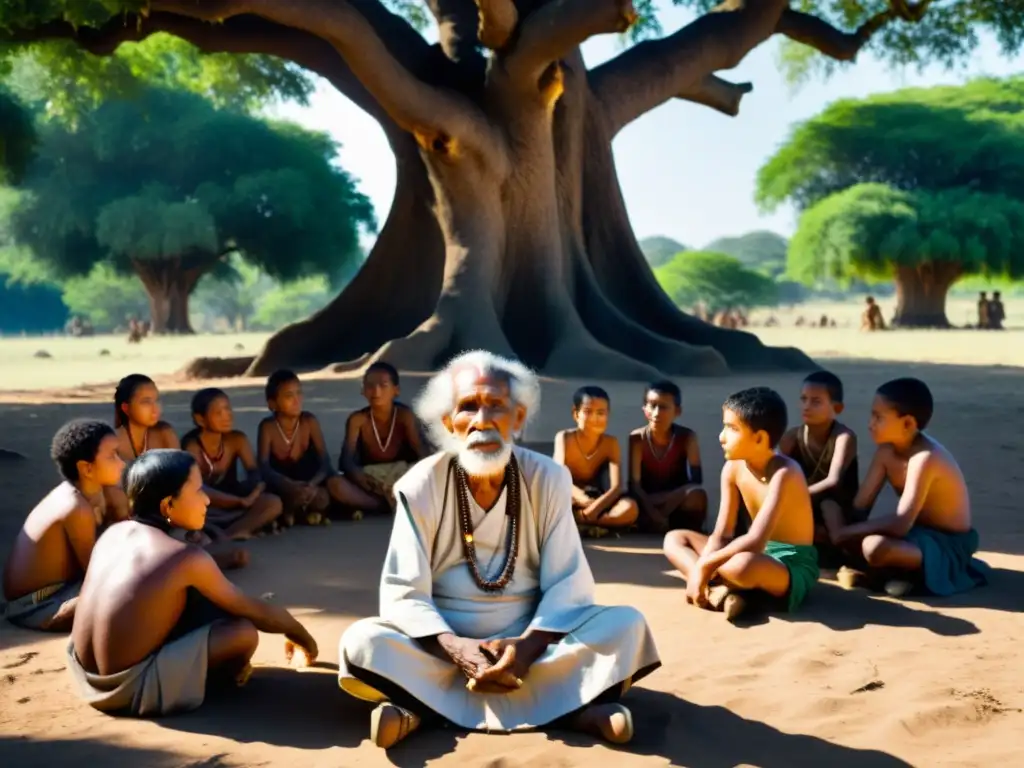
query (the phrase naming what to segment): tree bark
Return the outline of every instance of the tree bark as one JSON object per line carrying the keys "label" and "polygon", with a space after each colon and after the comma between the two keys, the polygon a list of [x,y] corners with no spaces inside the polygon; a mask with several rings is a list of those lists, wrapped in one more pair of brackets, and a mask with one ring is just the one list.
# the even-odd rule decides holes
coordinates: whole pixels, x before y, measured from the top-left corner
{"label": "tree bark", "polygon": [[179,258],[157,261],[133,260],[132,265],[147,293],[150,309],[151,331],[156,334],[193,334],[189,313],[189,299],[199,280],[209,269],[200,267],[182,268]]}
{"label": "tree bark", "polygon": [[947,328],[951,327],[946,314],[946,298],[951,287],[962,274],[960,266],[956,264],[940,262],[933,262],[916,266],[898,267],[896,271],[896,286],[897,306],[892,322],[893,327],[912,328]]}

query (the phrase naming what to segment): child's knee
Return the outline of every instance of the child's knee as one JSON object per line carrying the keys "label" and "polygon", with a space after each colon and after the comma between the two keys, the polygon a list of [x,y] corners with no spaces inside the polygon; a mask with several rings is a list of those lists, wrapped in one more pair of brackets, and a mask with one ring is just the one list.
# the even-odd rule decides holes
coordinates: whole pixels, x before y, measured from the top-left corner
{"label": "child's knee", "polygon": [[283,510],[283,500],[275,494],[265,493],[260,496],[260,502],[270,517],[276,517],[280,515]]}
{"label": "child's knee", "polygon": [[258,632],[254,624],[249,619],[235,618],[220,623],[215,629],[216,635],[216,643],[219,653],[223,657],[251,657],[255,652],[258,646],[259,638]]}
{"label": "child's knee", "polygon": [[755,564],[757,557],[754,553],[748,552],[739,552],[731,557],[720,567],[719,572],[731,579],[742,580],[745,575]]}
{"label": "child's knee", "polygon": [[617,517],[621,525],[625,526],[632,525],[636,522],[639,516],[639,508],[636,502],[632,499],[627,498],[621,500],[616,504],[619,508],[619,513]]}
{"label": "child's knee", "polygon": [[706,491],[702,488],[697,487],[689,489],[684,501],[684,505],[687,509],[697,511],[703,511],[707,509],[708,503],[708,497]]}
{"label": "child's knee", "polygon": [[864,538],[861,545],[862,553],[864,558],[868,565],[873,566],[878,566],[883,565],[886,561],[889,550],[889,543],[886,537],[879,535],[872,535]]}
{"label": "child's knee", "polygon": [[689,536],[690,531],[682,530],[671,530],[665,536],[663,542],[663,549],[666,551],[674,551],[685,547],[694,548]]}

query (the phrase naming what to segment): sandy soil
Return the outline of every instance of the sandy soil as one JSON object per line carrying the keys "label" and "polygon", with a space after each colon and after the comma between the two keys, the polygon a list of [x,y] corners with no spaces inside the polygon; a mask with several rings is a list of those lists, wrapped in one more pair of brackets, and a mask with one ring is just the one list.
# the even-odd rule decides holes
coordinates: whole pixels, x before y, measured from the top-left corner
{"label": "sandy soil", "polygon": [[[665,665],[629,694],[639,731],[628,750],[612,750],[570,734],[552,732],[501,736],[442,731],[421,733],[385,755],[367,743],[368,709],[340,693],[329,665],[337,661],[337,639],[349,622],[376,611],[376,584],[388,534],[386,520],[337,525],[326,531],[305,529],[250,544],[254,564],[236,580],[254,594],[268,591],[305,618],[321,645],[324,668],[301,672],[283,669],[280,639],[265,636],[256,657],[259,667],[246,690],[211,700],[197,713],[145,723],[103,716],[74,700],[64,666],[65,641],[0,626],[0,751],[3,766],[83,765],[90,760],[111,766],[320,766],[457,764],[498,766],[653,765],[706,766],[983,766],[1016,764],[1024,738],[1024,671],[1018,650],[1024,637],[1024,525],[1016,492],[1023,479],[1021,369],[858,362],[833,364],[848,386],[848,423],[862,430],[872,389],[885,378],[910,372],[931,382],[939,406],[932,432],[959,456],[972,490],[985,557],[997,570],[992,586],[948,600],[893,600],[860,592],[846,593],[825,579],[803,612],[730,627],[720,616],[685,607],[680,581],[669,572],[654,538],[607,539],[587,545],[601,602],[634,604],[648,616]],[[0,541],[9,541],[27,510],[56,480],[46,452],[55,427],[71,416],[110,417],[109,387],[88,387],[62,397],[23,395],[0,407],[3,445],[29,456],[25,462],[0,462]],[[685,421],[701,435],[707,475],[714,478],[722,464],[716,441],[722,399],[731,391],[757,382],[772,385],[792,401],[798,392],[798,375],[684,381]],[[355,381],[319,380],[307,384],[307,407],[320,415],[332,449],[340,443],[345,416],[360,403]],[[547,383],[545,405],[527,437],[540,441],[568,423],[571,382]],[[613,430],[621,436],[639,423],[640,386],[608,383],[613,399]],[[241,427],[252,430],[264,411],[260,387],[244,386],[232,391]],[[165,396],[166,416],[182,430],[186,427],[188,392],[171,391]],[[409,380],[408,396],[420,383]]]}

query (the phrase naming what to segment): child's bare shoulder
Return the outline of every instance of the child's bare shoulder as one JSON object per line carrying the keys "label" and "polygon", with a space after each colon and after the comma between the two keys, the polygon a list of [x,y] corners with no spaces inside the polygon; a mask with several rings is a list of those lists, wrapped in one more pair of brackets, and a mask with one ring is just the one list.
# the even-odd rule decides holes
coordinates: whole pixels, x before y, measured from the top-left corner
{"label": "child's bare shoulder", "polygon": [[[369,411],[366,407],[352,412],[348,417],[346,421],[346,427],[350,428],[354,427],[359,428],[366,424]],[[304,417],[311,414],[303,413]],[[402,411],[397,411],[400,416]]]}
{"label": "child's bare shoulder", "polygon": [[603,449],[609,450],[614,448],[618,448],[619,444],[618,438],[614,435],[606,432],[602,435],[600,444]]}
{"label": "child's bare shoulder", "polygon": [[302,411],[300,415],[300,423],[308,426],[319,425],[319,421],[315,414],[311,412],[307,411]]}
{"label": "child's bare shoulder", "polygon": [[836,421],[835,432],[836,436],[845,435],[856,440],[856,434],[854,430],[844,423]]}
{"label": "child's bare shoulder", "polygon": [[243,431],[239,430],[233,430],[226,435],[226,440],[231,443],[236,445],[247,444],[249,441],[247,434]]}
{"label": "child's bare shoulder", "polygon": [[785,455],[781,455],[776,459],[779,463],[776,472],[780,479],[785,484],[791,483],[791,479],[795,479],[806,488],[807,486],[805,472],[801,465],[796,460],[789,456]]}
{"label": "child's bare shoulder", "polygon": [[269,416],[262,418],[257,427],[257,432],[259,432],[266,428],[270,426],[274,420],[275,416]]}
{"label": "child's bare shoulder", "polygon": [[689,440],[696,437],[696,431],[682,424],[673,424],[673,431],[676,436],[685,440]]}

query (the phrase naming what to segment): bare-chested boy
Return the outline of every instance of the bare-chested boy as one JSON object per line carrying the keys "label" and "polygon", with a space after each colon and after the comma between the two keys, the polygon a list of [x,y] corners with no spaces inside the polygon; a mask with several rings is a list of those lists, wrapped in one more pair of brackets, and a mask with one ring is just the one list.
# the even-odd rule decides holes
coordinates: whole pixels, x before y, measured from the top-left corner
{"label": "bare-chested boy", "polygon": [[702,486],[702,472],[698,440],[695,432],[674,422],[682,413],[680,388],[671,381],[661,381],[650,384],[645,391],[643,411],[648,423],[646,427],[634,431],[629,438],[629,490],[639,507],[639,527],[643,530],[660,533],[675,529],[702,530],[707,512],[707,495]]}
{"label": "bare-chested boy", "polygon": [[637,502],[623,494],[622,483],[621,451],[618,439],[606,433],[610,408],[610,398],[605,390],[596,386],[585,386],[574,392],[572,414],[577,428],[557,432],[554,441],[554,460],[568,468],[573,480],[573,511],[581,532],[587,535],[603,535],[609,529],[623,529],[634,525],[638,517]]}
{"label": "bare-chested boy", "polygon": [[196,546],[179,541],[166,533],[171,526],[192,530],[202,529],[208,503],[196,459],[184,451],[152,450],[140,457],[127,469],[125,487],[132,506],[132,519],[112,526],[98,542],[82,589],[67,656],[69,670],[79,695],[97,710],[139,716],[155,716],[197,708],[204,700],[208,677],[244,684],[252,670],[249,662],[258,645],[258,631],[287,635],[286,656],[298,648],[310,663],[319,651],[309,632],[284,609],[247,596],[227,580],[207,552]]}
{"label": "bare-chested boy", "polygon": [[837,417],[844,411],[844,396],[842,383],[836,375],[827,371],[814,371],[804,379],[800,397],[802,425],[789,430],[783,436],[779,444],[779,452],[796,460],[803,470],[809,486],[815,521],[815,542],[819,548],[830,546],[832,535],[845,525],[864,520],[864,515],[853,506],[859,486],[859,473],[856,436],[853,431],[838,421]]}
{"label": "bare-chested boy", "polygon": [[303,391],[298,375],[289,370],[277,370],[269,376],[265,388],[266,403],[273,415],[261,421],[258,429],[257,452],[261,475],[269,490],[281,497],[284,509],[280,519],[286,525],[290,525],[297,519],[313,525],[329,522],[326,516],[333,503],[352,509],[358,509],[358,502],[364,500],[365,494],[352,482],[337,474],[332,466],[320,424],[315,415],[303,410]]}
{"label": "bare-chested boy", "polygon": [[[723,403],[723,429],[719,438],[726,459],[721,478],[721,505],[713,533],[709,536],[690,531],[672,531],[665,537],[664,554],[687,580],[687,600],[701,606],[724,610],[730,621],[742,613],[745,606],[742,591],[757,590],[772,596],[791,611],[797,609],[819,577],[817,550],[813,545],[814,529],[810,495],[803,472],[795,461],[774,451],[786,428],[787,412],[783,399],[771,389],[759,387],[737,392]],[[744,535],[734,536],[735,525],[742,507],[753,517],[750,529]],[[709,591],[708,586],[715,577],[722,583]]]}
{"label": "bare-chested boy", "polygon": [[346,424],[346,434],[339,461],[339,468],[356,487],[352,491],[352,501],[362,512],[394,510],[393,485],[410,467],[425,456],[417,420],[411,409],[395,400],[400,394],[399,372],[387,362],[375,362],[368,367],[364,375],[362,392],[369,404],[367,408],[351,413]]}
{"label": "bare-chested boy", "polygon": [[31,511],[17,537],[3,573],[3,596],[9,603],[3,612],[11,623],[25,628],[49,631],[67,631],[71,627],[77,600],[103,518],[103,487],[120,482],[124,464],[117,451],[117,436],[109,425],[99,421],[82,419],[69,422],[55,434],[51,448],[51,456],[64,480]]}
{"label": "bare-chested boy", "polygon": [[[932,437],[924,433],[933,415],[933,399],[927,384],[915,378],[901,378],[887,382],[877,389],[872,405],[869,432],[878,447],[855,501],[855,508],[869,511],[886,481],[901,496],[895,512],[841,528],[833,538],[836,543],[859,553],[867,565],[869,580],[883,583],[886,593],[901,597],[920,585],[932,594],[946,596],[988,583],[989,566],[973,557],[979,546],[978,533],[973,529],[970,498],[964,477],[954,457]],[[845,588],[856,586],[864,574],[849,568],[842,568],[837,578]]]}

